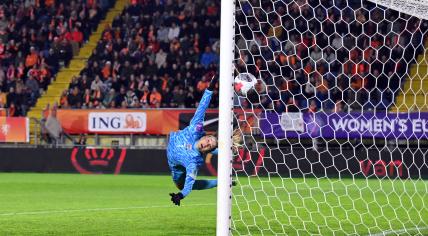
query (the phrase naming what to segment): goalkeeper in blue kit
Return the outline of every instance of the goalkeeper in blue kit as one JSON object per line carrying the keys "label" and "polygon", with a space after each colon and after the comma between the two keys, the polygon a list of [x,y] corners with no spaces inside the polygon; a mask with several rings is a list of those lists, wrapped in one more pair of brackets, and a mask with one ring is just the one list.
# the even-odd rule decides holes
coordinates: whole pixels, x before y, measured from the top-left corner
{"label": "goalkeeper in blue kit", "polygon": [[200,190],[213,188],[217,186],[217,180],[196,180],[196,178],[199,168],[203,166],[204,162],[203,156],[211,152],[216,154],[218,142],[217,139],[214,135],[206,135],[203,129],[203,125],[205,113],[209,105],[213,92],[216,81],[215,77],[213,77],[208,88],[205,91],[201,99],[196,112],[190,122],[189,126],[182,130],[170,133],[167,146],[167,152],[168,164],[171,171],[173,180],[177,187],[182,192],[176,193],[170,193],[171,201],[176,205],[180,205],[180,201],[187,196],[193,190]]}

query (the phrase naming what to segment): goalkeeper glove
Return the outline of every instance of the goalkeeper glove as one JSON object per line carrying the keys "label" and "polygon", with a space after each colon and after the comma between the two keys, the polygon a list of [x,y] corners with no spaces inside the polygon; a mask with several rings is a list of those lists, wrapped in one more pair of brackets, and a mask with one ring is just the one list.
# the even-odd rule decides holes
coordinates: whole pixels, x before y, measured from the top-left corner
{"label": "goalkeeper glove", "polygon": [[180,192],[176,194],[175,193],[171,193],[169,194],[171,197],[171,201],[176,205],[180,206],[180,202],[184,197],[182,193]]}
{"label": "goalkeeper glove", "polygon": [[214,75],[212,78],[208,87],[208,90],[213,91],[214,91],[215,86],[218,80],[216,76]]}

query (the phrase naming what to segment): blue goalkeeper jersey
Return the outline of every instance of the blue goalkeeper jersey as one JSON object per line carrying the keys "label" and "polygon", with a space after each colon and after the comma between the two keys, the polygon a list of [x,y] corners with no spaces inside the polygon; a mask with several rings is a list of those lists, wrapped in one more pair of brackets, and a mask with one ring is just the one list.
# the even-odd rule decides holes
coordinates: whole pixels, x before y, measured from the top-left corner
{"label": "blue goalkeeper jersey", "polygon": [[206,89],[200,102],[195,114],[190,122],[190,125],[184,129],[176,132],[171,132],[169,138],[167,149],[167,156],[170,169],[174,172],[176,166],[183,166],[186,170],[186,175],[184,187],[181,193],[186,197],[191,191],[197,175],[198,170],[204,163],[203,156],[196,147],[198,140],[205,135],[203,128],[204,117],[212,96],[212,91]]}

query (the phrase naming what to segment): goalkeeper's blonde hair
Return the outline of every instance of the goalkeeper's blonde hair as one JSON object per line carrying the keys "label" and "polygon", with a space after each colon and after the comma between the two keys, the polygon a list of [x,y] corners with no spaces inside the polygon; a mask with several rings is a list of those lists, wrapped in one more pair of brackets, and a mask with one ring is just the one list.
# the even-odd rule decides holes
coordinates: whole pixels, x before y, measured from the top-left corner
{"label": "goalkeeper's blonde hair", "polygon": [[243,141],[243,137],[242,133],[239,128],[235,128],[237,129],[234,129],[232,136],[232,143],[233,147],[238,148],[242,146]]}
{"label": "goalkeeper's blonde hair", "polygon": [[[232,137],[232,146],[234,151],[238,149],[238,148],[242,146],[243,142],[243,136],[241,130],[238,128],[237,128],[233,130]],[[216,138],[218,143],[218,134],[217,132],[208,136],[212,136]]]}

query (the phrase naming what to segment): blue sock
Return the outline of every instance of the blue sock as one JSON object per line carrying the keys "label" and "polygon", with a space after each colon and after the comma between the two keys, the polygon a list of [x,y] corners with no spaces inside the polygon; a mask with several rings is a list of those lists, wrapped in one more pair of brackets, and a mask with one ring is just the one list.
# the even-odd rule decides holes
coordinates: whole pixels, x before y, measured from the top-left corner
{"label": "blue sock", "polygon": [[208,189],[212,188],[217,187],[217,180],[195,180],[195,182],[192,189],[195,190],[201,190]]}

